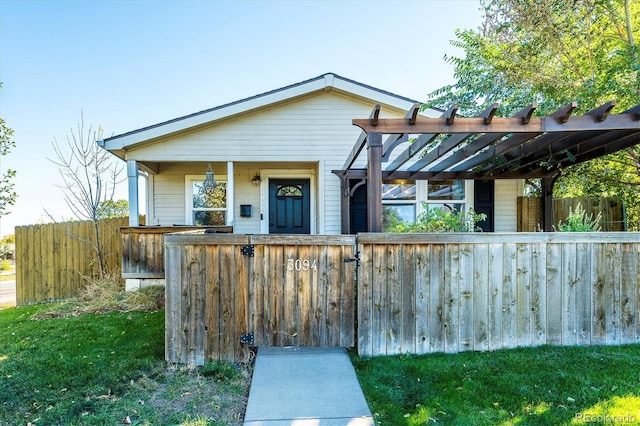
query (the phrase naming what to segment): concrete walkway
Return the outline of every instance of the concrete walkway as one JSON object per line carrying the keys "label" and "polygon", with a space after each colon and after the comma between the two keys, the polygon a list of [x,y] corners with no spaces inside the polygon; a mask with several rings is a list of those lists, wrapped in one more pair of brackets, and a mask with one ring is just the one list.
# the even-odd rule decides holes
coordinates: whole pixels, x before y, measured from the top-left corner
{"label": "concrete walkway", "polygon": [[245,426],[369,426],[374,424],[370,411],[356,377],[355,371],[344,348],[310,348],[292,347],[282,348],[260,347],[257,354],[244,423]]}
{"label": "concrete walkway", "polygon": [[15,306],[16,302],[16,280],[7,280],[5,281],[0,281],[0,306]]}

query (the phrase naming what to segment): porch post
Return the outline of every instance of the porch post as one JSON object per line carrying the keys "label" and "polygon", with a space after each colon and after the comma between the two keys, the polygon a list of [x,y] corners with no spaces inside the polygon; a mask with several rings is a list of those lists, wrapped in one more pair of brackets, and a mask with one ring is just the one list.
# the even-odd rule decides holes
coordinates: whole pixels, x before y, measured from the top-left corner
{"label": "porch post", "polygon": [[554,215],[553,194],[553,186],[555,182],[555,177],[551,178],[542,178],[542,189],[543,195],[542,199],[543,213],[543,232],[552,232],[553,230]]}
{"label": "porch post", "polygon": [[368,221],[368,228],[369,232],[382,232],[382,170],[381,166],[382,154],[382,134],[378,132],[372,132],[367,135],[368,172],[367,175],[367,199]]}
{"label": "porch post", "polygon": [[235,199],[234,195],[235,193],[234,166],[233,162],[229,161],[227,164],[227,203],[226,226],[234,226]]}
{"label": "porch post", "polygon": [[129,213],[129,227],[137,227],[140,225],[139,220],[139,192],[138,183],[139,173],[137,161],[133,160],[127,160],[127,171],[128,191]]}

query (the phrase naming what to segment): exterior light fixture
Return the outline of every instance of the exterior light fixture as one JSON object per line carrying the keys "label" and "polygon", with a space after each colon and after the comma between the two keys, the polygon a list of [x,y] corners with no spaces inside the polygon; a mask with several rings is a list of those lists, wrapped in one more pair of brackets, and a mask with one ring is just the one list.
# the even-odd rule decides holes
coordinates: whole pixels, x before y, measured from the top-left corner
{"label": "exterior light fixture", "polygon": [[253,185],[257,186],[260,185],[261,179],[260,175],[257,172],[256,174],[252,179],[251,181]]}
{"label": "exterior light fixture", "polygon": [[217,187],[217,183],[214,178],[214,174],[212,170],[211,164],[209,164],[208,167],[207,171],[205,174],[205,179],[203,182],[203,189],[207,191],[215,189]]}

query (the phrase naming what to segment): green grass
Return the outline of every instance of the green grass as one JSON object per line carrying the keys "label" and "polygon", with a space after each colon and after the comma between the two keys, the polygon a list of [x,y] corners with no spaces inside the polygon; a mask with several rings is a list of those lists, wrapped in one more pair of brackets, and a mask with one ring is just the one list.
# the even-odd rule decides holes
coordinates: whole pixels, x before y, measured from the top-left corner
{"label": "green grass", "polygon": [[436,424],[459,425],[501,425],[640,424],[640,344],[616,347],[543,347],[480,353],[443,354],[365,358],[353,356],[353,363],[377,425],[419,425]]}
{"label": "green grass", "polygon": [[0,424],[69,425],[120,425],[127,418],[135,425],[215,425],[238,424],[244,412],[249,376],[243,369],[231,368],[227,374],[218,374],[213,379],[194,371],[186,371],[176,366],[167,366],[164,360],[164,311],[93,314],[74,317],[34,320],[34,314],[47,310],[46,304],[35,307],[13,308],[0,310]]}

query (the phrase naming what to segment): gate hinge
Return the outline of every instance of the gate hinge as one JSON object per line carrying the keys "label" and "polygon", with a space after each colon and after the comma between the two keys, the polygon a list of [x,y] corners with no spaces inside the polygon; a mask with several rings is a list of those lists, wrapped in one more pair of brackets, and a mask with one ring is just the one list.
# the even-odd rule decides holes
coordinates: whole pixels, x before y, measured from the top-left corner
{"label": "gate hinge", "polygon": [[254,245],[250,244],[248,245],[243,245],[241,248],[241,254],[242,254],[249,257],[254,257]]}
{"label": "gate hinge", "polygon": [[356,262],[356,266],[359,266],[360,258],[360,252],[356,252],[354,257],[352,258],[346,258],[344,259],[344,263]]}
{"label": "gate hinge", "polygon": [[240,342],[241,344],[245,344],[254,345],[254,334],[252,333],[242,333],[240,336]]}

